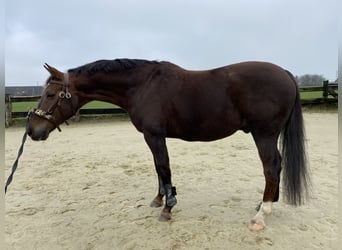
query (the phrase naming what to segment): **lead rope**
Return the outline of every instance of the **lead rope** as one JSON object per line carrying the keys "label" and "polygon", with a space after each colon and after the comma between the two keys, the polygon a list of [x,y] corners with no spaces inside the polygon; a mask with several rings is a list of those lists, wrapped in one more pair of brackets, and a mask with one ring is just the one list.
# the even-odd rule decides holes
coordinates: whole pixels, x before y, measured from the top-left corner
{"label": "lead rope", "polygon": [[29,121],[30,111],[27,116],[25,130],[25,132],[22,139],[22,143],[19,149],[17,157],[12,167],[12,169],[11,173],[8,178],[5,187],[5,195],[7,191],[7,187],[11,184],[13,177],[15,171],[16,171],[18,164],[19,159],[23,152],[24,145],[26,141],[27,137],[28,126],[29,122],[27,121]]}

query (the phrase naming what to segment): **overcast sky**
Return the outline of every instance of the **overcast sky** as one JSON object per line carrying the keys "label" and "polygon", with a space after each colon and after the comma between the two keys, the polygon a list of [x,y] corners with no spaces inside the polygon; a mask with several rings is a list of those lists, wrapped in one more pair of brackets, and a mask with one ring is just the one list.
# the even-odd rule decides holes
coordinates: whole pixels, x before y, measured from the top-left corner
{"label": "overcast sky", "polygon": [[6,32],[5,61],[6,85],[43,85],[48,75],[42,66],[45,62],[64,71],[99,59],[134,58],[169,61],[188,69],[208,69],[248,60],[259,60],[273,62],[289,70],[295,75],[312,74],[319,74],[331,80],[336,80],[338,47],[337,36],[337,0],[233,0],[174,0],[170,1],[154,0],[67,0],[50,1],[36,0],[25,1],[13,0],[6,0]]}

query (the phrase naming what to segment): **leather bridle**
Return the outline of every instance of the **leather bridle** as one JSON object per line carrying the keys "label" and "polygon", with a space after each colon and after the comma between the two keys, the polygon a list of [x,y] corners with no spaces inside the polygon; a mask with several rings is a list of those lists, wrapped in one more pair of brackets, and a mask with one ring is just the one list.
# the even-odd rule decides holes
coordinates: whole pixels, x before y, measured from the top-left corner
{"label": "leather bridle", "polygon": [[[5,193],[7,193],[7,189],[13,180],[13,176],[17,168],[19,159],[23,152],[24,145],[28,134],[29,128],[29,120],[32,115],[35,115],[48,121],[54,124],[57,129],[61,132],[58,122],[52,115],[57,108],[63,118],[66,118],[61,109],[60,110],[61,101],[65,99],[70,101],[72,112],[74,112],[74,107],[71,99],[72,95],[69,91],[69,84],[68,75],[66,72],[64,75],[64,81],[50,80],[46,85],[52,84],[56,84],[62,86],[61,90],[58,95],[58,98],[54,104],[46,111],[39,108],[32,109],[28,113],[26,121],[26,127],[25,131],[19,151],[16,159],[12,167],[12,171],[7,180],[5,187]],[[68,124],[66,120],[64,121]]]}
{"label": "leather bridle", "polygon": [[[64,73],[64,79],[63,81],[51,80],[47,83],[47,85],[52,84],[60,85],[62,87],[59,93],[58,94],[58,98],[54,104],[45,111],[39,108],[35,108],[29,111],[28,117],[30,117],[32,114],[44,119],[54,124],[54,126],[59,130],[57,131],[61,132],[58,122],[52,114],[53,114],[56,109],[58,109],[59,113],[64,117],[62,110],[60,109],[61,103],[61,101],[65,99],[70,101],[72,112],[74,112],[74,109],[73,104],[71,99],[72,95],[69,91],[69,78],[68,73]],[[65,118],[65,122],[68,126],[68,124]]]}

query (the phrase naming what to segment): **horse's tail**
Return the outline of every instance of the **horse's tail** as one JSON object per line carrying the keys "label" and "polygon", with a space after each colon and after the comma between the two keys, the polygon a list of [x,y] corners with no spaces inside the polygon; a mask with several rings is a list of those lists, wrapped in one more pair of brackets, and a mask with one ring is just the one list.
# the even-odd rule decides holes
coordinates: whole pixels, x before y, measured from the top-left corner
{"label": "horse's tail", "polygon": [[283,184],[285,201],[292,205],[297,206],[303,204],[304,200],[309,197],[310,182],[310,178],[307,165],[307,161],[305,147],[305,132],[298,86],[295,79],[291,73],[287,71],[296,86],[296,97],[294,106],[282,132],[282,146],[283,168]]}

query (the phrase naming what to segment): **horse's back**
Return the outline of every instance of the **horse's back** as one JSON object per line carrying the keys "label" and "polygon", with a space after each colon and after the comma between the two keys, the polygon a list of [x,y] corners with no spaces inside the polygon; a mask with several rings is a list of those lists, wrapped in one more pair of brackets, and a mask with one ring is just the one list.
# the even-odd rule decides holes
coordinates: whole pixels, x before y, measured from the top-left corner
{"label": "horse's back", "polygon": [[289,115],[291,104],[294,100],[296,91],[295,86],[285,70],[273,64],[260,62],[245,62],[205,71],[188,71],[170,63],[163,63],[157,73],[147,85],[145,92],[140,94],[145,98],[139,104],[139,115],[144,116],[139,118],[142,122],[139,126],[157,128],[165,132],[166,136],[179,138],[187,140],[201,140],[208,141],[222,138],[228,136],[240,129],[248,132],[258,121],[260,126]]}

